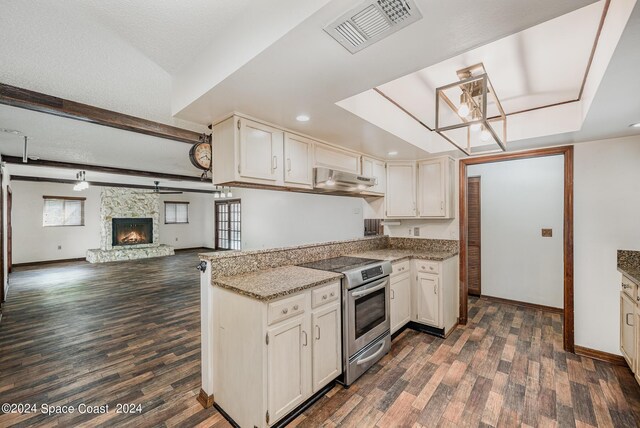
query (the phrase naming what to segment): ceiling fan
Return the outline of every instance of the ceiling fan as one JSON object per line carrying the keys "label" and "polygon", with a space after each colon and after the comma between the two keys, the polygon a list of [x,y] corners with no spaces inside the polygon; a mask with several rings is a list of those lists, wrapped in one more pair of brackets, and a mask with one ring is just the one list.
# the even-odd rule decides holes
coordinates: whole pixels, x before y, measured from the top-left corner
{"label": "ceiling fan", "polygon": [[181,194],[184,192],[178,191],[161,191],[159,186],[160,182],[158,181],[154,181],[155,186],[153,190],[149,192],[137,192],[135,193],[142,194]]}

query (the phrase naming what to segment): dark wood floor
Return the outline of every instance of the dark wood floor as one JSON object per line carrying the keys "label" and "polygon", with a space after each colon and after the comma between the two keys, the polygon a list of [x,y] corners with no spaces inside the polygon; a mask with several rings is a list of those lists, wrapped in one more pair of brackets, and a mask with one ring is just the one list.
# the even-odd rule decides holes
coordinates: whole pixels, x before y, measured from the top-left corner
{"label": "dark wood floor", "polygon": [[[72,263],[18,269],[11,277],[12,284],[0,329],[0,402],[60,405],[111,405],[108,415],[64,414],[49,416],[38,413],[0,415],[0,426],[218,426],[230,426],[214,409],[203,409],[195,400],[200,387],[199,280],[195,252],[185,252],[173,257],[107,264]],[[470,325],[456,330],[445,340],[408,330],[395,339],[392,351],[349,389],[336,387],[291,424],[305,427],[328,426],[386,427],[391,426],[579,426],[640,426],[640,389],[627,369],[562,352],[561,315],[476,299],[470,303]],[[115,403],[140,403],[142,414],[115,414]]]}

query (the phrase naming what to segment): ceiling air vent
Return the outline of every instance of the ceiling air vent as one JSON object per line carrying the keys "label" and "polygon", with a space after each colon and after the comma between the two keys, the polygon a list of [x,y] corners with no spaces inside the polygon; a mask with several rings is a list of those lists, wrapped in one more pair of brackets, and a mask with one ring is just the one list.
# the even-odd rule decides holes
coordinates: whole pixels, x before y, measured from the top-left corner
{"label": "ceiling air vent", "polygon": [[422,18],[421,14],[413,0],[373,0],[360,5],[341,16],[332,23],[325,27],[325,31],[353,54],[391,34]]}

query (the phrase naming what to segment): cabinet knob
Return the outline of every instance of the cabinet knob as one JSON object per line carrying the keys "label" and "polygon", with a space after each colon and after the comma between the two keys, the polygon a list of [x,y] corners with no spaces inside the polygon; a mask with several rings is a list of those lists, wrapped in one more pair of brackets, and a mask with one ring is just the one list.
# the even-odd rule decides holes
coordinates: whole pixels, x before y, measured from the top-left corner
{"label": "cabinet knob", "polygon": [[285,307],[282,311],[283,314],[287,314],[288,313],[288,309],[286,308]]}
{"label": "cabinet knob", "polygon": [[434,267],[432,266],[431,265],[429,269],[431,270],[434,270]]}
{"label": "cabinet knob", "polygon": [[322,299],[325,300],[327,299],[327,295],[326,294],[322,296]]}
{"label": "cabinet knob", "polygon": [[330,295],[330,297],[334,297],[335,296],[335,292],[331,292]]}
{"label": "cabinet knob", "polygon": [[299,306],[298,305],[294,305],[293,310],[298,310]]}

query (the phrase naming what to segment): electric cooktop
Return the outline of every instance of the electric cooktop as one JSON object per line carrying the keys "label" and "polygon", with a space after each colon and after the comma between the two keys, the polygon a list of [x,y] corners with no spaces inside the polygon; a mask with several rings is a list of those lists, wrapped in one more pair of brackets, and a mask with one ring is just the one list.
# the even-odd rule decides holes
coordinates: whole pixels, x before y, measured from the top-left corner
{"label": "electric cooktop", "polygon": [[314,269],[342,273],[346,271],[360,267],[383,262],[380,260],[355,257],[342,256],[298,265],[296,266]]}

